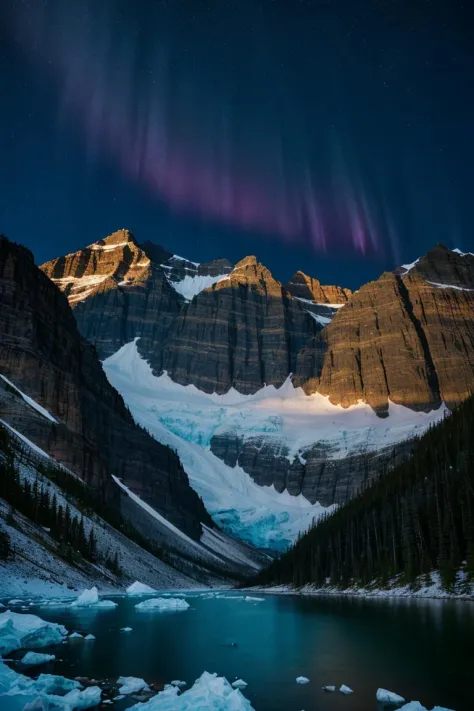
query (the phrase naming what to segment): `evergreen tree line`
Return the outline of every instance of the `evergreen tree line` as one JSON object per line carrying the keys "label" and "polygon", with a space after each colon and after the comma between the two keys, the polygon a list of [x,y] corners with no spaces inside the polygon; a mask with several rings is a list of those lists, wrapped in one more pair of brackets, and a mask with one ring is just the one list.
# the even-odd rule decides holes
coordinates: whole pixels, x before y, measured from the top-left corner
{"label": "evergreen tree line", "polygon": [[393,577],[398,576],[398,582],[415,586],[423,582],[431,583],[430,572],[439,569],[443,586],[451,591],[461,568],[466,574],[464,578],[467,591],[474,576],[474,396],[458,406],[454,413],[432,428],[416,442],[410,458],[376,480],[365,490],[333,514],[321,519],[284,554],[258,575],[254,582],[258,584],[289,584],[299,587],[309,583],[321,587],[328,585],[344,588],[354,585],[373,584],[384,588]]}
{"label": "evergreen tree line", "polygon": [[[14,510],[18,511],[36,524],[49,530],[50,534],[58,541],[58,553],[65,559],[69,561],[73,560],[75,552],[79,553],[83,558],[93,563],[102,562],[116,575],[121,575],[118,553],[101,557],[98,552],[96,536],[92,525],[86,535],[83,516],[77,516],[72,513],[68,503],[64,506],[58,502],[56,494],[51,495],[47,486],[40,485],[37,477],[32,484],[26,477],[22,482],[14,462],[14,455],[8,445],[8,434],[4,431],[0,433],[2,449],[4,454],[0,461],[0,498],[4,499],[10,506],[7,522],[11,525],[15,525]],[[8,557],[9,550],[3,557]]]}
{"label": "evergreen tree line", "polygon": [[[5,461],[0,456],[0,476],[3,480],[3,466],[14,467],[14,458],[29,466],[34,466],[38,473],[58,486],[65,497],[73,501],[75,505],[91,515],[96,514],[114,528],[130,540],[154,556],[182,573],[189,575],[201,575],[207,571],[220,577],[224,574],[222,568],[196,556],[192,557],[182,550],[178,556],[165,544],[148,539],[135,528],[130,522],[123,519],[119,511],[105,502],[105,495],[103,491],[98,491],[86,486],[82,480],[71,475],[68,471],[57,465],[49,464],[25,451],[13,451],[11,444],[11,436],[7,429],[0,425],[0,453],[4,453]],[[104,563],[115,574],[122,573],[117,554],[106,556]],[[237,578],[244,582],[245,576],[240,577],[234,573],[232,578]],[[7,498],[2,493],[0,480],[0,498]],[[53,529],[51,525],[41,523],[47,527]],[[21,511],[29,517],[28,513]]]}

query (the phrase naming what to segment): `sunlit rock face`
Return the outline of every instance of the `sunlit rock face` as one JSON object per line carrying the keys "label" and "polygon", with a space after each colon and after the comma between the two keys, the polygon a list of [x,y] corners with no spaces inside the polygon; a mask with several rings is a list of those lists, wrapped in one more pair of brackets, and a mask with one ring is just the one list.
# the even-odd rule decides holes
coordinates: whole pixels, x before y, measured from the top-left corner
{"label": "sunlit rock face", "polygon": [[321,329],[297,300],[292,297],[272,275],[269,270],[251,256],[240,261],[230,274],[196,296],[191,303],[182,309],[163,351],[162,365],[175,381],[184,385],[191,383],[206,392],[224,393],[233,387],[243,394],[254,393],[266,384],[281,386],[291,372],[296,372],[299,354],[304,348],[312,349],[312,357],[300,368],[309,376],[315,367],[312,358],[317,358],[320,365],[321,356],[317,346],[318,334]]}
{"label": "sunlit rock face", "polygon": [[[40,267],[66,295],[74,312],[80,332],[90,343],[94,344],[101,359],[108,357],[124,344],[137,336],[141,336],[152,344],[159,342],[163,339],[167,329],[179,312],[183,299],[171,286],[164,272],[137,243],[133,235],[127,230],[121,230],[75,253],[48,262]],[[169,258],[171,254],[159,246],[153,245],[153,256],[158,259]]]}
{"label": "sunlit rock face", "polygon": [[[6,421],[81,478],[108,504],[121,510],[123,516],[128,517],[119,492],[111,477],[118,476],[160,512],[196,539],[201,533],[200,521],[211,522],[201,502],[189,485],[187,476],[175,452],[159,443],[135,424],[119,393],[108,382],[94,349],[81,337],[73,314],[64,296],[35,265],[32,254],[27,250],[1,237],[0,245],[0,372],[25,393],[51,413],[53,420],[45,418],[2,382],[0,390],[0,418]],[[74,274],[80,273],[80,266],[76,266]],[[121,238],[114,236],[114,246]],[[120,251],[126,247],[120,243]]]}
{"label": "sunlit rock face", "polygon": [[[178,447],[190,443],[210,451],[231,470],[247,473],[257,484],[325,505],[345,502],[373,478],[406,456],[411,449],[410,438],[426,429],[474,390],[474,256],[438,246],[415,262],[386,273],[353,293],[339,285],[328,286],[299,271],[284,286],[252,255],[233,266],[223,258],[207,264],[198,264],[150,243],[139,246],[130,233],[119,232],[77,253],[43,266],[69,298],[82,334],[95,345],[103,358],[138,337],[135,350],[151,366],[151,380],[167,377],[180,390],[179,405],[168,401],[169,385],[160,384],[148,428],[157,417],[160,437]],[[196,386],[195,397],[220,397],[228,393],[233,405],[216,403],[209,410],[189,404],[189,385]],[[249,406],[238,398],[255,396],[260,404]],[[279,392],[269,400],[264,386],[274,386]],[[212,457],[198,476],[206,478],[206,466],[216,465]],[[70,279],[88,279],[80,284]]]}
{"label": "sunlit rock face", "polygon": [[384,274],[376,281],[366,284],[353,294],[348,305],[339,311],[324,332],[327,348],[320,378],[305,385],[307,392],[317,391],[329,396],[330,402],[347,407],[362,399],[383,415],[387,410],[389,400],[420,411],[435,408],[443,401],[450,407],[457,405],[474,390],[474,256],[460,254],[439,246],[412,265]]}

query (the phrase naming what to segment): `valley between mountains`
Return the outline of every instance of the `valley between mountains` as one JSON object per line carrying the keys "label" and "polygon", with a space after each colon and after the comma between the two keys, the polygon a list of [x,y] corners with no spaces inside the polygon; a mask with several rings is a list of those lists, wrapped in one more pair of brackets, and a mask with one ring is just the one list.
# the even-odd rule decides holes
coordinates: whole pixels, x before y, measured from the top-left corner
{"label": "valley between mountains", "polygon": [[[120,560],[120,577],[160,587],[184,587],[250,580],[322,517],[330,515],[407,460],[421,435],[444,419],[474,392],[474,256],[438,245],[411,264],[400,266],[353,292],[341,285],[327,285],[300,271],[283,285],[252,255],[233,265],[225,257],[200,265],[149,242],[140,243],[129,230],[120,230],[79,250],[36,267],[30,251],[2,237],[0,244],[0,417],[2,429],[2,465],[14,484],[4,492],[1,512],[15,560],[8,564],[14,579],[30,576],[57,585],[65,575],[74,588],[90,581],[112,589],[118,584],[112,560]],[[60,547],[61,528],[44,524],[40,514],[14,498],[24,486],[42,490],[45,501],[55,501],[97,541],[93,559],[78,553],[75,539]],[[24,556],[25,540],[39,552],[37,556]]]}

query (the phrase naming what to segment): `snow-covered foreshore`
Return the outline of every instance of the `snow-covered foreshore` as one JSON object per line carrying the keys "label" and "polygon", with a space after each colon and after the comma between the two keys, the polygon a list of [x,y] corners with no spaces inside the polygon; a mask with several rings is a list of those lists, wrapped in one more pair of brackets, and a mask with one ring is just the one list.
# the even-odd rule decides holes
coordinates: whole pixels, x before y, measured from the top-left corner
{"label": "snow-covered foreshore", "polygon": [[354,587],[342,589],[334,586],[319,587],[308,585],[298,588],[288,585],[264,586],[251,586],[243,590],[276,595],[323,596],[345,596],[364,597],[374,599],[425,599],[474,601],[474,585],[471,583],[471,592],[449,592],[442,587],[438,573],[431,573],[432,584],[413,587],[409,585],[399,585],[393,584],[388,588],[372,587]]}

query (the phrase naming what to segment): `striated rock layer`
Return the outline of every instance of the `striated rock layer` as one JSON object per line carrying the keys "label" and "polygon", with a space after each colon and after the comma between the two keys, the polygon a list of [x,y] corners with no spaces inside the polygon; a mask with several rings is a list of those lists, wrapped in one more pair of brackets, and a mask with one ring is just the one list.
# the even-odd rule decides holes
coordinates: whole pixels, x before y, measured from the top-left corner
{"label": "striated rock layer", "polygon": [[29,251],[1,237],[0,249],[0,372],[52,414],[57,422],[52,422],[32,408],[20,407],[7,386],[3,387],[0,402],[0,417],[25,434],[44,450],[79,476],[111,505],[120,508],[125,518],[130,507],[126,496],[122,496],[111,475],[121,478],[123,482],[169,520],[196,539],[201,535],[201,522],[212,523],[200,499],[190,487],[187,477],[176,454],[169,448],[160,444],[135,424],[121,397],[108,382],[93,348],[81,338],[73,315],[64,296],[36,266]]}
{"label": "striated rock layer", "polygon": [[[131,234],[123,230],[75,254],[48,263],[42,268],[68,296],[82,334],[95,345],[103,358],[139,335],[138,349],[159,376],[165,369],[174,381],[183,385],[193,384],[206,393],[226,393],[231,387],[244,394],[257,392],[264,384],[280,386],[291,373],[294,385],[301,385],[307,394],[318,392],[328,397],[331,403],[348,408],[363,399],[381,416],[387,416],[389,401],[420,411],[436,410],[443,401],[451,409],[474,391],[474,256],[438,245],[425,256],[351,292],[339,286],[327,286],[299,271],[284,286],[252,255],[233,267],[224,259],[204,265],[196,264],[149,243],[139,246]],[[325,503],[344,501],[380,470],[382,460],[389,463],[392,449],[369,457],[360,452],[337,460],[317,444],[291,465],[286,454],[264,437],[241,440],[230,431],[214,436],[211,449],[232,466],[238,464],[259,483]],[[398,447],[396,456],[403,457],[410,448]]]}
{"label": "striated rock layer", "polygon": [[387,411],[389,399],[398,404],[425,411],[435,408],[443,401],[451,408],[470,395],[474,388],[474,256],[459,254],[438,245],[409,269],[384,274],[376,281],[368,283],[354,293],[349,303],[338,312],[323,334],[327,347],[321,374],[305,384],[305,391],[327,394],[331,402],[347,407],[362,399],[382,415]]}
{"label": "striated rock layer", "polygon": [[155,363],[152,355],[149,359],[158,374],[162,366],[176,382],[185,385],[191,383],[206,392],[225,393],[232,387],[243,393],[254,393],[265,384],[279,386],[285,381],[289,374],[296,371],[299,356],[307,348],[309,356],[299,362],[300,377],[310,374],[322,364],[322,355],[318,347],[318,333],[321,329],[296,299],[292,297],[272,275],[269,270],[251,256],[239,262],[227,278],[200,292],[191,303],[182,308],[162,351],[161,363]]}

